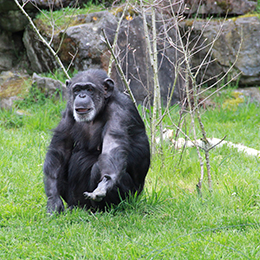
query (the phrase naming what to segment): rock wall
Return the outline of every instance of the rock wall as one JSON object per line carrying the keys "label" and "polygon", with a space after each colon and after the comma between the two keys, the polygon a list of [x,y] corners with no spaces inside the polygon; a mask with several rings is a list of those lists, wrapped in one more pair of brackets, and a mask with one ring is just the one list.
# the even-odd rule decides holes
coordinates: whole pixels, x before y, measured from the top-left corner
{"label": "rock wall", "polygon": [[[209,63],[201,69],[197,79],[200,82],[207,81],[209,85],[220,78],[233,66],[229,75],[236,82],[235,75],[239,74],[239,82],[240,86],[255,85],[260,84],[260,64],[259,60],[260,22],[258,15],[248,15],[219,20],[219,16],[228,15],[235,16],[254,11],[257,1],[237,0],[196,1],[182,0],[188,8],[182,10],[187,18],[198,14],[202,17],[210,15],[218,16],[218,19],[187,19],[180,23],[181,30],[184,38],[190,33],[189,44],[189,51],[194,53],[189,61],[194,69],[206,59]],[[110,42],[113,42],[118,19],[114,14],[108,11],[73,17],[73,25],[66,29],[55,34],[52,43],[54,49],[60,48],[58,55],[65,65],[77,70],[84,70],[90,68],[102,68],[107,70],[110,54],[100,31],[105,30]],[[31,74],[35,72],[40,73],[55,70],[58,66],[54,58],[32,29],[13,1],[5,0],[0,0],[0,71],[20,71]],[[152,98],[152,87],[153,83],[151,65],[148,58],[142,19],[141,15],[134,15],[128,19],[124,19],[119,32],[117,53],[127,78],[130,82],[130,86],[136,98],[139,103]],[[158,59],[160,64],[159,75],[161,89],[164,105],[175,80],[175,65],[184,58],[171,44],[162,37],[158,42]],[[79,1],[55,0],[51,1],[33,0],[26,5],[26,10],[33,19],[37,15],[38,8],[55,10],[67,6],[72,6],[76,3],[83,4],[84,0]],[[184,85],[183,66],[178,72],[172,103],[178,102],[182,97],[182,90]],[[168,35],[174,44],[179,42],[175,28],[168,19],[167,26]],[[124,92],[120,76],[114,66],[111,75]],[[158,21],[157,26],[158,35],[162,34],[163,26],[161,14],[157,14]],[[40,29],[42,33],[48,40],[52,37],[47,30],[45,32],[44,27]],[[173,10],[179,10],[179,1],[170,1],[175,4]],[[169,5],[168,0],[162,1],[162,7]],[[164,16],[170,15],[169,9],[165,8]],[[213,48],[209,47],[213,41]]]}
{"label": "rock wall", "polygon": [[[203,81],[212,79],[218,74],[217,80],[233,67],[229,74],[229,78],[234,77],[233,81],[239,80],[239,85],[256,85],[260,84],[260,20],[258,16],[250,15],[229,19],[225,21],[217,20],[218,21],[192,20],[184,21],[181,25],[184,34],[192,28],[191,32],[191,36],[189,40],[190,44],[190,50],[194,50],[194,54],[191,59],[192,67],[197,68],[202,63],[208,52],[210,52],[204,66],[199,73],[198,81]],[[213,43],[212,49],[210,49],[212,44]]]}
{"label": "rock wall", "polygon": [[[110,53],[103,37],[102,31],[106,31],[105,32],[111,45],[113,44],[118,20],[111,12],[106,11],[102,12],[94,13],[73,18],[79,20],[80,24],[68,27],[65,31],[61,31],[53,37],[54,49],[58,49],[60,45],[59,56],[66,67],[70,65],[78,71],[86,70],[90,68],[99,68],[107,70],[109,65]],[[130,82],[130,87],[138,103],[152,99],[153,93],[153,82],[151,66],[148,56],[143,25],[143,20],[139,15],[130,20],[124,19],[120,28],[118,39],[117,51],[119,59],[126,77]],[[161,88],[161,94],[165,105],[173,85],[175,77],[175,64],[180,55],[174,48],[162,41],[158,40],[158,58],[160,66],[159,73],[159,80]],[[35,71],[39,73],[54,70],[57,66],[55,59],[49,54],[49,50],[38,40],[35,32],[28,26],[26,29],[23,40],[26,48],[28,57]],[[184,82],[179,74],[172,99],[172,104],[180,100]],[[112,77],[121,91],[126,91],[120,75],[114,65],[112,72]],[[177,42],[175,28],[170,28],[169,33],[171,38]],[[43,33],[48,41],[51,37],[46,29]],[[158,23],[158,28],[162,27],[162,23]]]}
{"label": "rock wall", "polygon": [[249,12],[253,12],[255,9],[257,5],[257,1],[239,0],[189,0],[185,0],[186,7],[185,14],[189,16],[189,17],[195,14],[206,16],[210,16],[214,15],[215,16],[222,17],[227,15],[230,16],[234,16],[243,15]]}

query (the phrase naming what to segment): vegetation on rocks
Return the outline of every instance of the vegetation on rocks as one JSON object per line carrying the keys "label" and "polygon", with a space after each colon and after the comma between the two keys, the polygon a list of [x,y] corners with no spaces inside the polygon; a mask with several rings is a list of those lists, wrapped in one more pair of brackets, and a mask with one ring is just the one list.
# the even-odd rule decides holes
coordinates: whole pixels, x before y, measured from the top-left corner
{"label": "vegetation on rocks", "polygon": [[63,9],[52,12],[46,10],[42,10],[38,15],[35,20],[35,23],[40,30],[42,32],[50,34],[54,32],[54,33],[58,33],[62,30],[66,29],[69,26],[73,26],[81,24],[85,22],[84,19],[87,14],[104,10],[106,9],[100,5],[95,5],[91,3],[87,3],[89,4],[84,5],[84,8],[77,8],[77,9],[69,7],[63,8]]}

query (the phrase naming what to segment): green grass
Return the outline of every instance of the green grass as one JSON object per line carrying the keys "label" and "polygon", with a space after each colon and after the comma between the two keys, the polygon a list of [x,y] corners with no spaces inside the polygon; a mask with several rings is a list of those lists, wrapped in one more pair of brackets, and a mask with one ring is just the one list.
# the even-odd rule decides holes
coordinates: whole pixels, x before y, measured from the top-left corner
{"label": "green grass", "polygon": [[[51,129],[55,127],[59,120],[61,112],[65,105],[61,102],[42,99],[40,104],[31,103],[29,107],[21,102],[18,108],[26,111],[30,115],[18,116],[14,112],[0,111],[0,243],[0,259],[199,259],[260,259],[260,238],[259,234],[260,202],[260,159],[248,156],[226,146],[214,149],[211,153],[211,161],[213,185],[213,193],[208,193],[206,179],[203,185],[203,198],[197,197],[196,186],[200,173],[195,149],[186,149],[180,161],[180,151],[174,151],[170,145],[165,144],[165,154],[163,158],[159,155],[153,156],[151,168],[148,174],[144,193],[138,198],[132,198],[107,212],[93,214],[80,209],[51,217],[46,214],[46,197],[44,193],[42,167],[47,147],[51,137]],[[221,109],[221,103],[228,95],[216,98],[216,109],[202,110],[204,123],[209,137],[221,138],[227,134],[227,141],[238,142],[260,150],[260,108],[258,104],[245,103],[239,106],[236,111]],[[175,108],[172,112],[172,117],[177,120],[177,112]],[[167,118],[165,124],[170,124]]]}
{"label": "green grass", "polygon": [[259,13],[260,13],[260,0],[257,0],[256,12]]}

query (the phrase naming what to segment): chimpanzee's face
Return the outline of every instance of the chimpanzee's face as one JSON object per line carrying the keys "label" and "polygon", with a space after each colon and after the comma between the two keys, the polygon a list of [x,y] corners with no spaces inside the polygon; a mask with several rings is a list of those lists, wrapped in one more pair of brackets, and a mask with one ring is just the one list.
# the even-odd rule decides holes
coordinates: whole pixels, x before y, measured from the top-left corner
{"label": "chimpanzee's face", "polygon": [[93,121],[95,117],[100,110],[103,104],[103,100],[104,98],[103,96],[93,83],[89,82],[83,83],[85,82],[78,82],[72,86],[73,98],[74,99],[73,106],[73,111],[74,119],[78,122],[86,121],[87,122]]}
{"label": "chimpanzee's face", "polygon": [[74,119],[78,122],[92,122],[102,109],[105,103],[105,100],[110,97],[113,92],[114,88],[114,82],[109,78],[102,77],[103,75],[98,74],[92,77],[86,73],[82,73],[74,79],[66,81],[66,86],[70,88],[70,98],[72,106]]}

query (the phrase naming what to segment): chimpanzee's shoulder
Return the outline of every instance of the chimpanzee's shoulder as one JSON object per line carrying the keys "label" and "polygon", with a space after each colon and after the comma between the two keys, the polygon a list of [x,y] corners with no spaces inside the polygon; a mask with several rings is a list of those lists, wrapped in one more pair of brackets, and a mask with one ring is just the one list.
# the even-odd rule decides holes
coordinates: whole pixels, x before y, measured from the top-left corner
{"label": "chimpanzee's shoulder", "polygon": [[114,92],[113,99],[114,104],[122,108],[123,109],[130,109],[134,107],[134,104],[130,98],[130,96],[117,90]]}
{"label": "chimpanzee's shoulder", "polygon": [[112,118],[116,120],[120,120],[122,122],[127,125],[135,126],[139,126],[140,128],[144,128],[144,124],[142,119],[136,107],[128,95],[118,91],[116,91],[110,101],[109,107],[107,111],[110,118]]}

